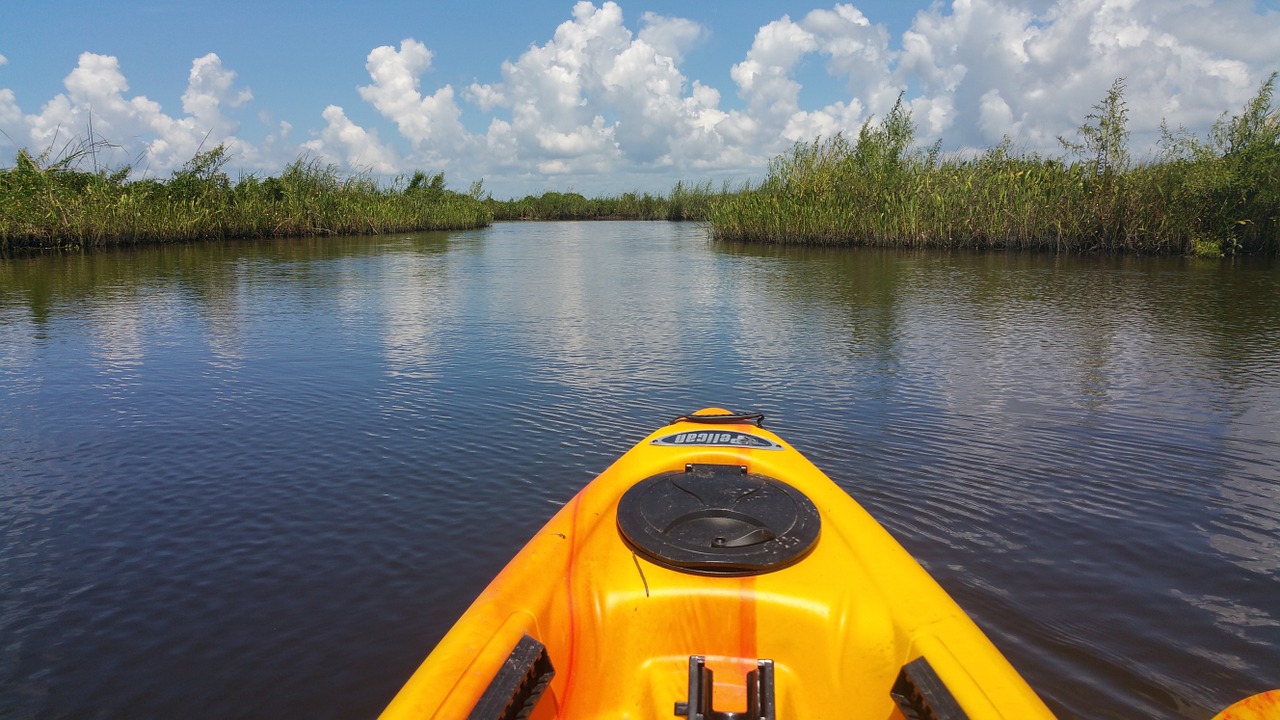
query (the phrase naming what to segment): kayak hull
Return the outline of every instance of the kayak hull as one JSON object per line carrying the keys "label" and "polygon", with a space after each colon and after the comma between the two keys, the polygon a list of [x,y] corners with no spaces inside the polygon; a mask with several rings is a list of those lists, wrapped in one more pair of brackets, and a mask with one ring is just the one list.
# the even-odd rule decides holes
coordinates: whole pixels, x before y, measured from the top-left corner
{"label": "kayak hull", "polygon": [[[742,713],[759,701],[746,678],[765,660],[771,661],[770,708],[777,718],[903,718],[902,702],[890,695],[907,665],[923,657],[949,702],[970,718],[1048,718],[1052,714],[976,625],[883,527],[800,453],[772,432],[751,424],[707,425],[696,415],[653,432],[592,481],[541,529],[479,596],[418,669],[381,716],[385,719],[469,717],[526,635],[541,646],[553,671],[532,710],[532,718],[671,718],[691,693],[691,658],[702,658],[714,674],[707,687],[718,713]],[[803,556],[777,569],[749,574],[704,574],[667,566],[624,538],[618,523],[619,500],[640,481],[666,473],[682,473],[692,466],[729,466],[779,481],[808,497],[822,522],[820,534]]]}

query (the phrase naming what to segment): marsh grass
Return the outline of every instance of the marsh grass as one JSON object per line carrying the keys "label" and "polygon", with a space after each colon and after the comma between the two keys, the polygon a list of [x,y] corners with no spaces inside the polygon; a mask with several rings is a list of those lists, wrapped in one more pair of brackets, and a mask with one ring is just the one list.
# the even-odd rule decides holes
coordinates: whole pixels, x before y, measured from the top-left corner
{"label": "marsh grass", "polygon": [[766,181],[715,204],[708,219],[715,237],[726,240],[793,244],[960,248],[1001,248],[1090,252],[1174,253],[1196,255],[1279,252],[1280,244],[1280,126],[1271,100],[1276,78],[1273,74],[1239,115],[1221,117],[1204,140],[1165,129],[1160,155],[1152,162],[1130,163],[1122,80],[1118,80],[1078,130],[1079,140],[1061,139],[1073,159],[1046,158],[1035,154],[1014,154],[1008,140],[976,157],[943,159],[938,148],[912,149],[914,126],[901,100],[878,125],[865,124],[854,141],[840,135],[797,145],[771,163]]}
{"label": "marsh grass", "polygon": [[87,142],[52,160],[20,151],[12,168],[0,170],[0,249],[63,248],[213,239],[362,234],[483,227],[493,219],[475,193],[468,195],[446,190],[442,174],[422,183],[423,173],[385,188],[365,175],[343,176],[335,168],[303,157],[290,165],[277,177],[246,176],[233,183],[223,169],[228,159],[224,146],[200,153],[167,180],[128,181],[129,170],[88,172],[77,169],[94,148]]}

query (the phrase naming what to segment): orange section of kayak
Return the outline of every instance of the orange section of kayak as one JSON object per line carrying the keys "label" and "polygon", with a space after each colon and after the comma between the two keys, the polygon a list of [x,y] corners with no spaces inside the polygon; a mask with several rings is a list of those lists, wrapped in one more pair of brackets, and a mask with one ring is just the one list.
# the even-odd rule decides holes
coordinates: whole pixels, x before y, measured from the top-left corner
{"label": "orange section of kayak", "polygon": [[[557,672],[532,718],[673,718],[674,704],[687,699],[689,656],[704,655],[715,679],[714,701],[717,712],[746,710],[745,676],[761,658],[774,660],[777,718],[901,718],[888,692],[903,665],[923,655],[970,718],[1049,718],[1051,713],[971,620],[868,513],[799,453],[769,431],[745,423],[720,427],[770,440],[780,449],[696,445],[672,447],[651,442],[679,431],[716,428],[684,420],[661,429],[639,443],[567,503],[490,584],[431,653],[384,712],[384,720],[465,718],[520,638],[526,633],[544,644]],[[709,577],[668,569],[635,554],[620,538],[615,514],[620,496],[636,482],[663,472],[683,470],[687,463],[734,464],[786,483],[804,492],[819,510],[822,532],[812,552],[791,567],[748,577]]]}
{"label": "orange section of kayak", "polygon": [[1213,720],[1280,720],[1280,688],[1255,695],[1235,703],[1214,717]]}

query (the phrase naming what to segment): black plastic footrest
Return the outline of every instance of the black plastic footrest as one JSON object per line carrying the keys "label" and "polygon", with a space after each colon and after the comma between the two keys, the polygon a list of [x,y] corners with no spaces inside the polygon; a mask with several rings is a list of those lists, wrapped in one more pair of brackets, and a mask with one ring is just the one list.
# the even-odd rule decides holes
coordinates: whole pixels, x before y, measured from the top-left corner
{"label": "black plastic footrest", "polygon": [[554,668],[544,645],[526,633],[518,642],[469,715],[467,720],[522,720],[528,717],[555,674]]}
{"label": "black plastic footrest", "polygon": [[748,709],[744,712],[721,712],[713,709],[713,672],[705,666],[705,657],[696,655],[689,658],[689,678],[688,701],[675,703],[674,715],[686,717],[690,720],[775,720],[774,662],[768,659],[757,660],[757,669],[749,672],[746,679]]}
{"label": "black plastic footrest", "polygon": [[923,656],[903,666],[890,694],[907,720],[969,720],[967,715]]}

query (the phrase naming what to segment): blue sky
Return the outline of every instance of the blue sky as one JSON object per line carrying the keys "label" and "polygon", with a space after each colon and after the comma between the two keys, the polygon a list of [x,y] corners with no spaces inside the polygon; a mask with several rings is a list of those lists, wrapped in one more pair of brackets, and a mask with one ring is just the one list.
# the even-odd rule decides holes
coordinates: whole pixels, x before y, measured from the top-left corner
{"label": "blue sky", "polygon": [[360,6],[326,1],[185,3],[133,0],[5,0],[0,11],[0,165],[8,164],[20,146],[39,152],[93,130],[120,147],[110,162],[133,165],[136,174],[164,178],[200,148],[222,141],[232,153],[231,172],[271,175],[302,154],[380,177],[443,169],[452,187],[464,188],[479,178],[498,197],[562,189],[596,193],[667,190],[676,180],[741,182],[761,177],[769,159],[796,141],[856,129],[906,93],[922,144],[940,140],[949,152],[989,147],[1007,136],[1022,150],[1059,154],[1057,136],[1071,133],[1116,77],[1125,77],[1136,156],[1151,150],[1161,119],[1202,134],[1223,110],[1236,111],[1280,65],[1280,8],[1276,0],[947,0],[936,2],[675,2],[667,0],[600,2],[492,0],[484,5],[402,0]]}

